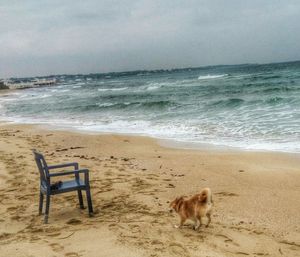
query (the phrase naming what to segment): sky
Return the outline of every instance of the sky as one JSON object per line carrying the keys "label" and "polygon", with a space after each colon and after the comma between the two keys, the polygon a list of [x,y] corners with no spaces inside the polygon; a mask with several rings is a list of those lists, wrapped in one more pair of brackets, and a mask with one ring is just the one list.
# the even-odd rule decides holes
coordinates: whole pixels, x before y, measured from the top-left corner
{"label": "sky", "polygon": [[82,1],[68,0],[0,0],[0,78],[38,76],[54,74],[79,74],[150,69],[165,69],[224,64],[261,63],[292,61],[300,59],[300,0],[143,0],[86,0]]}

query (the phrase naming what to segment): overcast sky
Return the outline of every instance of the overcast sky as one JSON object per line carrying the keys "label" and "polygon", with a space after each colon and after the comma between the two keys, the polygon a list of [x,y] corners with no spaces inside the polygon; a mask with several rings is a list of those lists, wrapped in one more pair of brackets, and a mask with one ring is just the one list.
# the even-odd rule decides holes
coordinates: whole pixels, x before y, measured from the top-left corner
{"label": "overcast sky", "polygon": [[57,74],[91,73],[144,69],[151,69],[199,66],[219,64],[260,63],[300,60],[300,0],[164,0],[126,0],[122,1],[106,0],[88,0],[80,1],[70,0],[66,1],[62,0],[0,0],[0,78]]}

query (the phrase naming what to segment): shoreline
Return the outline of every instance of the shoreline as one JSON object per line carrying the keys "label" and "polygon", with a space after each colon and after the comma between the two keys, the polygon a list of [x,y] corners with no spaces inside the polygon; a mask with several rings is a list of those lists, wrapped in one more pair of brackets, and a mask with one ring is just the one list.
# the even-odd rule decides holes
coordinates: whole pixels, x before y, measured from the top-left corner
{"label": "shoreline", "polygon": [[2,124],[7,125],[32,126],[35,126],[45,130],[52,130],[64,132],[72,132],[79,133],[85,135],[113,135],[126,136],[133,137],[150,138],[156,141],[160,145],[164,147],[171,148],[186,150],[207,151],[207,150],[224,152],[228,151],[237,152],[270,153],[279,154],[283,154],[300,155],[300,152],[294,151],[285,150],[267,149],[256,149],[226,145],[215,143],[197,142],[193,142],[183,141],[176,139],[168,139],[148,134],[137,133],[107,132],[88,130],[78,128],[56,125],[51,125],[43,123],[26,123],[11,121],[0,120],[0,127]]}
{"label": "shoreline", "polygon": [[[109,256],[173,256],[239,256],[243,255],[258,256],[264,255],[275,256],[296,256],[300,249],[300,220],[299,213],[300,205],[299,170],[300,162],[299,155],[265,152],[226,151],[177,149],[159,145],[153,138],[122,135],[94,135],[48,129],[30,125],[2,124],[0,128],[0,192],[2,196],[0,208],[2,215],[0,223],[0,244],[6,256],[80,256],[84,257]],[[77,197],[73,194],[54,196],[50,208],[49,225],[43,224],[43,217],[37,215],[39,178],[31,151],[32,147],[38,149],[45,154],[46,160],[51,164],[76,161],[90,170],[92,196],[95,213],[94,218],[88,218],[87,211],[78,209]],[[168,213],[168,203],[177,196],[196,194],[201,188],[209,186],[213,190],[214,210],[211,226],[207,228],[203,227],[198,231],[192,231],[192,223],[188,222],[180,231],[172,227],[178,223],[178,216]],[[104,249],[103,256],[98,252]]]}
{"label": "shoreline", "polygon": [[16,91],[16,89],[1,89],[0,92],[0,96],[3,95],[9,95],[11,93]]}

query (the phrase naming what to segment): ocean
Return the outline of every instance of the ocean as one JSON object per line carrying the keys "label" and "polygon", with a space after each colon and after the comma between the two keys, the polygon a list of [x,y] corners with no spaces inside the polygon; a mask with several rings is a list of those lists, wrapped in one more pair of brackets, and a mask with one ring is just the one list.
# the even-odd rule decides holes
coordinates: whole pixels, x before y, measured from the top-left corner
{"label": "ocean", "polygon": [[231,65],[225,65],[182,69],[126,72],[99,74],[77,75],[59,75],[47,77],[56,79],[58,83],[54,86],[17,90],[8,95],[0,95],[0,119],[4,121],[23,123],[51,125],[60,128],[103,133],[120,133],[151,136],[157,138],[173,140],[187,144],[196,145],[206,144],[252,150],[267,150],[300,153],[300,61],[287,63]]}

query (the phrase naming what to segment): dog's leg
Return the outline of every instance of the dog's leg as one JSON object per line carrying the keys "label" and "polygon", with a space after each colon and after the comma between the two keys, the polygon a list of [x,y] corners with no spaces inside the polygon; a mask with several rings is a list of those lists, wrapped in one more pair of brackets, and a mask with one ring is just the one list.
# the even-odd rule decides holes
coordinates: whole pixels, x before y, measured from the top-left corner
{"label": "dog's leg", "polygon": [[208,213],[206,215],[208,219],[208,221],[206,225],[207,228],[211,222],[211,215],[212,214]]}
{"label": "dog's leg", "polygon": [[186,219],[181,217],[180,224],[181,225],[174,225],[175,228],[181,228],[186,220]]}
{"label": "dog's leg", "polygon": [[200,228],[201,224],[201,218],[197,218],[195,221],[194,228],[194,230],[198,230]]}
{"label": "dog's leg", "polygon": [[202,218],[203,217],[199,216],[199,229],[202,225]]}

